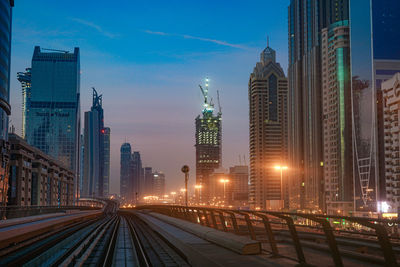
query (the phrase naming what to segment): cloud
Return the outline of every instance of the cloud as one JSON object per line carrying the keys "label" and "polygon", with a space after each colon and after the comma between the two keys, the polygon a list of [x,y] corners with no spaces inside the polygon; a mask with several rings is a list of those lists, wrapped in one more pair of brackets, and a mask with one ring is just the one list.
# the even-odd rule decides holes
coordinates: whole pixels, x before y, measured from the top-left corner
{"label": "cloud", "polygon": [[84,19],[74,18],[70,18],[71,20],[83,25],[90,27],[96,30],[103,35],[109,38],[115,38],[119,35],[111,33],[106,31],[100,26],[90,21],[82,20]]}
{"label": "cloud", "polygon": [[154,35],[167,36],[174,36],[186,39],[200,40],[201,41],[213,43],[220,45],[225,46],[246,50],[247,48],[244,46],[238,44],[234,44],[224,41],[214,39],[199,37],[194,36],[185,34],[174,34],[163,32],[156,31],[144,30],[144,32],[150,34]]}

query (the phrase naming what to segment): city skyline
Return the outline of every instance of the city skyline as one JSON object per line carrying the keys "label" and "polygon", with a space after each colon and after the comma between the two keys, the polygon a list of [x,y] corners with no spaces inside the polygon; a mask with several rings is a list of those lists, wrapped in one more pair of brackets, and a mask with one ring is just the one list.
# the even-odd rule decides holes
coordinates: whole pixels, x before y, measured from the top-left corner
{"label": "city skyline", "polygon": [[[128,140],[134,148],[142,153],[144,166],[151,166],[166,172],[167,190],[183,186],[183,178],[179,168],[187,163],[191,168],[189,184],[194,184],[195,170],[195,157],[192,137],[194,133],[192,121],[197,114],[202,98],[197,86],[205,76],[209,77],[211,91],[220,90],[222,105],[224,109],[224,133],[223,156],[224,167],[238,165],[238,154],[245,154],[248,162],[248,113],[246,101],[248,76],[261,50],[265,47],[268,34],[286,73],[287,63],[287,2],[270,4],[259,1],[252,3],[267,11],[265,18],[254,18],[244,12],[252,8],[233,5],[226,10],[222,3],[205,3],[200,6],[190,4],[175,6],[178,2],[154,4],[153,12],[137,3],[124,3],[103,10],[105,3],[99,3],[99,7],[93,7],[88,3],[80,3],[80,10],[75,10],[72,3],[63,4],[46,1],[47,5],[41,5],[40,10],[27,1],[20,1],[13,15],[13,44],[11,78],[11,102],[13,109],[10,125],[14,125],[18,134],[21,130],[21,100],[20,85],[15,75],[29,66],[29,55],[36,44],[48,48],[69,50],[78,45],[81,51],[81,112],[90,108],[90,86],[100,87],[106,100],[103,107],[107,111],[105,118],[113,132],[111,139],[111,193],[119,193],[119,149],[124,140]],[[100,19],[106,12],[119,12],[119,20]],[[173,9],[178,15],[172,19],[162,11]],[[229,16],[240,16],[240,22],[233,22],[227,23]],[[92,17],[87,11],[90,6],[101,16]],[[170,159],[166,153],[175,150],[176,158]],[[32,16],[34,10],[40,12],[44,17]],[[195,19],[184,12],[191,10],[196,15]],[[144,20],[139,19],[147,16],[151,18]],[[187,68],[184,64],[190,64],[192,68]],[[144,11],[139,15],[135,10]],[[129,21],[130,16],[136,17]],[[223,31],[231,28],[236,30]],[[208,21],[205,25],[203,19]]]}

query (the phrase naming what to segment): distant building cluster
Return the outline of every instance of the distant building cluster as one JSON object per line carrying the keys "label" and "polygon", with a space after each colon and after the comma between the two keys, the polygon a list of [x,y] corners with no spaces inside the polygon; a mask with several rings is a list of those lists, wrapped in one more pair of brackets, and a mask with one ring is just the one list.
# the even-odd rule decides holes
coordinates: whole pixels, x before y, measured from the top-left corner
{"label": "distant building cluster", "polygon": [[153,171],[152,167],[143,167],[142,164],[141,154],[137,151],[132,151],[132,146],[128,143],[123,143],[120,149],[120,196],[121,200],[124,205],[134,205],[146,203],[149,198],[152,200],[157,200],[163,198],[165,194],[165,173],[158,171]]}

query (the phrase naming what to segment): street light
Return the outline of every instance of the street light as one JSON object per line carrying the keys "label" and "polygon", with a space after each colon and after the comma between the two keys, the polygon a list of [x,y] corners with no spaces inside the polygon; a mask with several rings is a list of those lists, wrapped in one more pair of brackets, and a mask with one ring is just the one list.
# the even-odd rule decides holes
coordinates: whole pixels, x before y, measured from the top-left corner
{"label": "street light", "polygon": [[188,205],[188,192],[187,187],[189,176],[189,167],[186,165],[184,165],[181,169],[181,170],[185,175],[185,203],[187,207]]}
{"label": "street light", "polygon": [[285,166],[278,165],[274,167],[275,169],[280,171],[280,179],[281,177],[280,184],[280,188],[281,190],[280,189],[281,198],[283,201],[283,208],[284,206],[283,186],[283,171],[289,169],[287,168],[289,167]]}
{"label": "street light", "polygon": [[202,186],[200,183],[199,185],[195,185],[195,189],[198,189],[199,191],[199,204],[201,201],[201,190]]}
{"label": "street light", "polygon": [[223,183],[223,189],[224,189],[223,193],[224,199],[224,204],[225,202],[225,197],[226,199],[225,195],[226,183],[230,182],[229,181],[228,179],[220,179],[220,182]]}

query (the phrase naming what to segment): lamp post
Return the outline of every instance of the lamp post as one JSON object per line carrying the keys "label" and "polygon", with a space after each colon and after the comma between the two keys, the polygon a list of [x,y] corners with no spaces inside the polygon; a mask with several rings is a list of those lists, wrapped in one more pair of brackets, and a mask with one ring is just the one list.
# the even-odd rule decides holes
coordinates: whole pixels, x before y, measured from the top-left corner
{"label": "lamp post", "polygon": [[199,193],[199,205],[201,201],[201,190],[202,186],[200,183],[199,185],[195,185],[195,189],[198,189]]}
{"label": "lamp post", "polygon": [[181,170],[185,175],[185,203],[187,207],[188,205],[188,194],[187,185],[189,177],[189,167],[186,165],[184,165],[181,169]]}
{"label": "lamp post", "polygon": [[283,171],[288,169],[288,167],[286,166],[277,165],[276,167],[275,165],[275,169],[280,171],[280,190],[281,198],[283,201],[283,206],[284,208],[284,204],[283,187]]}
{"label": "lamp post", "polygon": [[227,179],[220,179],[220,182],[223,183],[223,191],[224,203],[225,205],[225,201],[226,197],[225,195],[226,183],[230,181]]}

